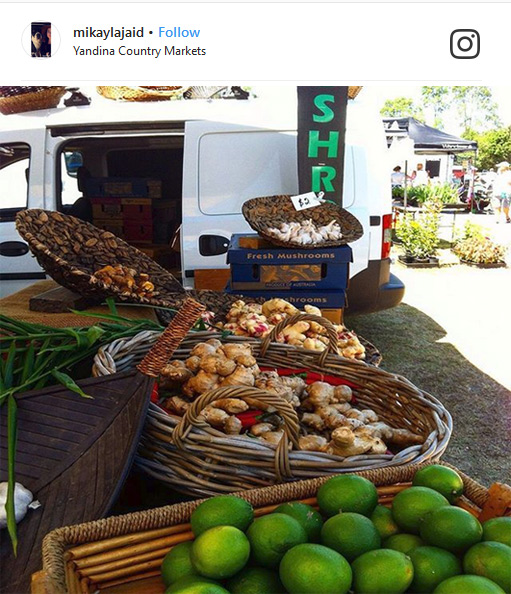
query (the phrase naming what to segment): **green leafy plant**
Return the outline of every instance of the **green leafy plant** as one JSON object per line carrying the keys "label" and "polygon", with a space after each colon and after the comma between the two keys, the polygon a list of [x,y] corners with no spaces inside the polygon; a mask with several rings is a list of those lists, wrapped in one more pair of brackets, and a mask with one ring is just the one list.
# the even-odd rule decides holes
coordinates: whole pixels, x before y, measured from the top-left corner
{"label": "green leafy plant", "polygon": [[[439,202],[443,205],[457,203],[458,199],[457,194],[457,189],[449,183],[438,184],[427,186],[411,186],[407,188],[407,204],[415,206],[422,206],[427,202]],[[404,188],[395,186],[392,190],[392,195],[394,199],[404,199]]]}
{"label": "green leafy plant", "polygon": [[398,222],[396,228],[396,236],[401,243],[405,251],[406,256],[416,259],[426,259],[435,256],[438,248],[439,238],[438,239],[439,219],[439,215],[442,207],[442,203],[430,201],[424,204],[424,210],[416,216],[411,213],[405,213]]}
{"label": "green leafy plant", "polygon": [[487,264],[504,262],[506,251],[505,247],[492,241],[481,226],[467,221],[464,227],[461,235],[457,240],[453,248],[453,252],[463,261],[479,264]]}

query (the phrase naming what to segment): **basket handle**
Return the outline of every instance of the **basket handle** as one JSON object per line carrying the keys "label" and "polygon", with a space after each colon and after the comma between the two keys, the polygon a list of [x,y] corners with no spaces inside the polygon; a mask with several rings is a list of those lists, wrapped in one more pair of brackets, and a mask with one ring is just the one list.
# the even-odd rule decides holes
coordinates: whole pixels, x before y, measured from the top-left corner
{"label": "basket handle", "polygon": [[158,340],[146,355],[137,368],[141,373],[147,376],[157,378],[161,370],[167,363],[176,349],[192,327],[206,307],[192,299],[186,299],[182,306],[158,339]]}
{"label": "basket handle", "polygon": [[244,400],[249,399],[253,401],[256,400],[263,410],[269,406],[274,407],[284,420],[284,433],[277,446],[274,461],[276,478],[280,483],[285,478],[291,478],[292,474],[289,456],[289,441],[299,450],[299,421],[296,411],[288,402],[278,395],[256,388],[248,386],[227,386],[212,390],[201,395],[189,407],[172,433],[174,443],[178,449],[184,450],[187,437],[193,427],[204,427],[204,422],[198,418],[202,410],[207,406],[217,400],[225,398],[234,398]]}
{"label": "basket handle", "polygon": [[291,326],[300,321],[312,321],[322,326],[325,330],[329,341],[326,349],[319,353],[318,362],[320,366],[324,366],[329,353],[338,354],[338,340],[337,333],[332,323],[327,319],[323,317],[311,314],[303,313],[299,313],[290,316],[278,323],[267,336],[262,339],[260,352],[261,356],[265,355],[269,347],[271,342],[276,342],[277,337],[286,327]]}

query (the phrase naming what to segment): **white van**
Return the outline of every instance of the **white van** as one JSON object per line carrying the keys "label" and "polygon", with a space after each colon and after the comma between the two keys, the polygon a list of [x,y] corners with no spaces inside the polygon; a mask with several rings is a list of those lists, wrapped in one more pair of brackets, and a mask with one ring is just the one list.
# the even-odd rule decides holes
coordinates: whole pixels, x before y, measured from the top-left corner
{"label": "white van", "polygon": [[[202,100],[139,104],[119,103],[96,97],[90,106],[64,108],[0,117],[0,269],[1,291],[4,295],[45,275],[14,228],[14,217],[23,208],[42,208],[67,212],[81,194],[77,186],[76,167],[79,163],[94,177],[153,178],[162,180],[163,197],[175,200],[178,205],[172,230],[180,226],[181,260],[178,274],[186,288],[193,288],[195,270],[226,268],[226,251],[231,234],[251,230],[241,214],[242,203],[251,197],[297,193],[296,105],[293,94],[284,101],[259,99],[206,101]],[[402,298],[405,286],[390,272],[391,199],[384,132],[379,115],[366,110],[362,98],[349,102],[347,118],[343,206],[362,222],[364,236],[352,245],[354,253],[348,299],[349,312],[371,312],[398,305]]]}

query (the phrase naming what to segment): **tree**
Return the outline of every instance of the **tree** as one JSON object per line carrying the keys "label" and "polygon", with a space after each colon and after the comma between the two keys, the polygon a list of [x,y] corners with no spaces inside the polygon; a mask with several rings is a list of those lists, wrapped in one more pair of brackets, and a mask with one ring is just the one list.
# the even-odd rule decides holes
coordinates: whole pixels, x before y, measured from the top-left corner
{"label": "tree", "polygon": [[505,127],[487,131],[483,133],[478,133],[473,130],[467,130],[463,137],[472,140],[478,141],[478,150],[476,162],[476,166],[480,169],[488,169],[494,167],[498,162],[506,161],[511,162],[511,127]]}
{"label": "tree", "polygon": [[488,87],[466,86],[455,86],[451,88],[452,105],[456,108],[462,130],[487,128],[489,126],[499,126],[501,123],[497,112],[498,106],[492,97],[492,92]]}
{"label": "tree", "polygon": [[449,97],[450,91],[449,87],[443,86],[423,86],[421,92],[423,106],[426,108],[432,108],[434,117],[433,126],[442,129],[443,125],[441,114],[450,107]]}
{"label": "tree", "polygon": [[396,97],[398,98],[386,100],[383,107],[380,112],[383,117],[394,117],[398,118],[405,117],[413,117],[419,120],[423,121],[423,115],[422,108],[414,104],[413,100],[411,98],[403,97]]}

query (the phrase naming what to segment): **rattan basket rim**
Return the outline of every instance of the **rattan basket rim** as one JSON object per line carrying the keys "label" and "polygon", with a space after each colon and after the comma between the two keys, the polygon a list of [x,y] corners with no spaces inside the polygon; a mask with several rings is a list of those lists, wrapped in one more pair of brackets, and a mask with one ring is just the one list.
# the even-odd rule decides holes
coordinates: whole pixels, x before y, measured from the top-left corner
{"label": "rattan basket rim", "polygon": [[24,90],[18,94],[0,95],[0,113],[7,115],[52,108],[56,107],[66,91],[66,86],[50,86],[42,88],[35,86],[33,91]]}
{"label": "rattan basket rim", "polygon": [[[66,549],[71,546],[94,542],[181,524],[188,522],[192,512],[204,499],[196,500],[128,514],[76,525],[62,527],[52,531],[44,538],[42,547],[43,567],[58,592],[65,592],[67,588],[66,584],[65,555]],[[313,479],[282,484],[239,492],[232,493],[249,502],[256,508],[309,498],[315,495],[320,486],[332,477],[321,477]],[[379,487],[409,483],[416,471],[434,462],[388,468],[368,470],[350,473],[366,478]],[[456,470],[460,475],[464,483],[466,498],[479,508],[483,507],[489,496],[488,489],[450,464],[442,463],[443,465]]]}
{"label": "rattan basket rim", "polygon": [[[327,247],[337,247],[351,243],[361,238],[364,232],[361,223],[348,210],[329,202],[325,202],[313,208],[299,211],[295,210],[289,195],[274,195],[254,198],[245,201],[242,208],[242,213],[245,219],[251,227],[269,242],[283,247],[297,249],[319,249]],[[332,220],[338,222],[342,231],[342,237],[338,240],[329,240],[318,243],[303,245],[294,244],[277,238],[268,232],[269,229],[277,227],[283,222],[288,223],[294,221],[299,222],[309,219],[318,224],[327,224]]]}
{"label": "rattan basket rim", "polygon": [[[274,482],[267,472],[275,464],[275,475],[297,479],[329,473],[399,465],[439,458],[447,447],[452,431],[452,417],[439,400],[415,386],[405,378],[368,365],[361,361],[347,359],[329,353],[323,366],[319,364],[317,352],[279,343],[270,343],[266,354],[261,355],[262,342],[255,339],[250,339],[258,365],[268,367],[306,368],[311,371],[343,377],[359,385],[358,398],[364,408],[373,408],[381,419],[396,427],[406,427],[424,436],[423,445],[411,446],[393,454],[355,456],[343,458],[329,454],[292,449],[284,460],[277,458],[275,446],[242,436],[228,436],[200,423],[194,424],[187,436],[185,449],[176,450],[173,435],[182,418],[167,414],[154,405],[150,406],[143,437],[136,463],[151,475],[187,493],[210,495],[215,492],[230,492],[235,484],[240,489],[252,487],[259,479]],[[115,371],[114,353],[122,350],[122,339],[99,351],[95,359],[94,374]],[[265,465],[252,480],[233,476],[229,469],[233,465],[251,466],[248,460],[254,456]],[[178,359],[186,358],[195,344],[213,336],[206,331],[188,334],[173,356]],[[193,465],[210,457],[213,461],[220,456],[219,451],[225,457],[222,478],[203,462],[205,472],[193,471]],[[135,344],[133,353],[126,356],[117,370],[124,371],[146,347]],[[238,342],[244,337],[225,337],[224,342]],[[406,415],[402,409],[402,401],[409,402]],[[167,449],[169,443],[174,443],[172,451]],[[209,473],[216,482],[209,483]],[[396,399],[389,403],[384,397]],[[148,334],[150,341],[155,339]]]}

